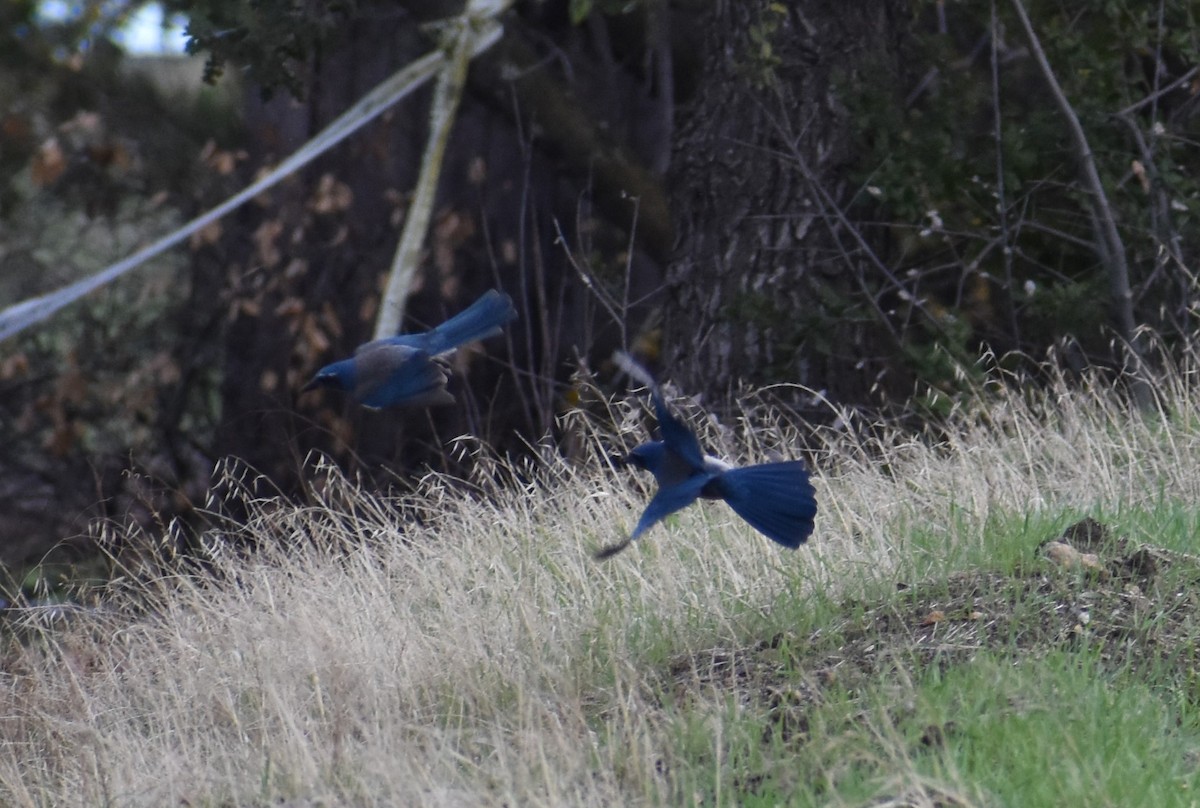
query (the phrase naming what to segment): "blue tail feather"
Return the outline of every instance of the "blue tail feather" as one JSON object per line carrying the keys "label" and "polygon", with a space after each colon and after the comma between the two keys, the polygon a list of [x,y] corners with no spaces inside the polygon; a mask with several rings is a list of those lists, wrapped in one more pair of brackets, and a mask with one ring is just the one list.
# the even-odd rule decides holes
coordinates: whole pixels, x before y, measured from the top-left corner
{"label": "blue tail feather", "polygon": [[400,335],[386,339],[389,343],[415,347],[433,356],[449,352],[464,344],[499,335],[503,326],[518,316],[510,296],[493,289],[488,291],[466,309],[426,333]]}
{"label": "blue tail feather", "polygon": [[817,510],[815,492],[803,463],[797,460],[729,469],[709,486],[724,499],[736,513],[757,530],[772,540],[790,548],[795,548],[804,543],[814,530],[814,520]]}

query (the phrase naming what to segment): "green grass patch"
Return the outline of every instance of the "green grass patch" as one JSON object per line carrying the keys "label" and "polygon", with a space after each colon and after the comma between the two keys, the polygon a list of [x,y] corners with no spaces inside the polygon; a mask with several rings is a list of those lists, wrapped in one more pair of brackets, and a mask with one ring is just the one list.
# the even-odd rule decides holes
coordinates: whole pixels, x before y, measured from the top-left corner
{"label": "green grass patch", "polygon": [[1196,754],[1200,747],[1200,726],[1194,709],[1182,709],[1150,684],[1133,677],[1111,673],[1095,655],[1061,651],[1018,659],[1007,653],[983,652],[966,664],[927,668],[912,678],[895,669],[872,678],[856,691],[833,688],[809,713],[804,736],[788,746],[794,770],[775,774],[763,788],[780,805],[862,804],[879,799],[920,804],[918,797],[984,804],[1023,805],[1191,805],[1200,780]]}
{"label": "green grass patch", "polygon": [[[649,778],[661,781],[655,800],[660,804],[820,805],[839,804],[1129,804],[1190,805],[1200,776],[1199,602],[1190,594],[1200,582],[1200,559],[1184,553],[1200,519],[1184,506],[1125,510],[1104,520],[1078,519],[1078,513],[988,517],[975,544],[947,542],[935,575],[913,580],[902,564],[889,588],[882,578],[842,601],[815,594],[743,626],[738,635],[752,644],[714,646],[678,655],[662,672],[659,654],[644,661],[660,671],[647,702],[661,705],[665,727]],[[1042,554],[1048,540],[1060,540],[1096,557],[1096,567],[1063,566]],[[926,560],[935,558],[928,534],[912,533],[914,547],[926,542]],[[1162,538],[1162,548],[1144,541]]]}

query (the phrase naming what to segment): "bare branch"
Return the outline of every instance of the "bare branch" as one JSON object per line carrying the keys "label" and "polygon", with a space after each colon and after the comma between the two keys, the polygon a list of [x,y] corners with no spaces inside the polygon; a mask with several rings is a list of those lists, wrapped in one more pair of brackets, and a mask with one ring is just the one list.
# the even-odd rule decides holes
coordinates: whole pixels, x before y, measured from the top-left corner
{"label": "bare branch", "polygon": [[1020,334],[1015,305],[1015,292],[1013,272],[1013,254],[1008,223],[1008,214],[1004,173],[1003,140],[999,77],[998,21],[997,17],[996,0],[991,0],[991,28],[990,33],[991,49],[991,69],[997,192],[997,212],[999,219],[1001,236],[1007,310],[1011,334],[1015,344],[1020,345]]}
{"label": "bare branch", "polygon": [[1084,186],[1089,191],[1100,257],[1107,267],[1114,320],[1118,336],[1133,351],[1135,364],[1133,392],[1139,407],[1149,406],[1151,399],[1149,385],[1142,367],[1142,356],[1137,344],[1137,328],[1135,322],[1126,251],[1096,165],[1095,159],[1080,121],[1057,79],[1021,0],[1010,0],[1028,40],[1030,47],[1053,98],[1066,122],[1074,145],[1075,153]]}
{"label": "bare branch", "polygon": [[404,229],[393,261],[376,324],[375,339],[383,339],[398,333],[403,317],[407,297],[417,270],[431,215],[446,146],[464,86],[476,35],[468,19],[464,18],[458,22],[461,32],[450,48],[450,56],[440,73],[430,113],[430,131],[415,192],[407,213]]}
{"label": "bare branch", "polygon": [[1132,114],[1149,104],[1156,104],[1159,99],[1173,91],[1191,82],[1200,72],[1200,66],[1195,66],[1169,84],[1155,90],[1144,98],[1130,105],[1116,113],[1118,117]]}

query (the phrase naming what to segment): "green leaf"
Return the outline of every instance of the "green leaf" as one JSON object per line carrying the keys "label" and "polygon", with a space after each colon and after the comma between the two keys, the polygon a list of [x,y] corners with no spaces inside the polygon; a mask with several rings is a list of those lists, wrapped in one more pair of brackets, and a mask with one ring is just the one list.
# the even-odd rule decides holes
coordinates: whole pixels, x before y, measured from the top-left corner
{"label": "green leaf", "polygon": [[570,0],[569,5],[569,14],[572,25],[579,26],[590,14],[594,5],[593,0]]}

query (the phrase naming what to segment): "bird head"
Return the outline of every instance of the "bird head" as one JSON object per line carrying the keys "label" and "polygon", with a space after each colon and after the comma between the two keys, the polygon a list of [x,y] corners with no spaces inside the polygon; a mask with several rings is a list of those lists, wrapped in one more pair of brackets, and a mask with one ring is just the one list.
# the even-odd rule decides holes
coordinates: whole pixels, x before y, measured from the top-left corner
{"label": "bird head", "polygon": [[353,391],[355,384],[355,368],[353,360],[344,360],[323,367],[317,373],[300,391],[305,392],[319,388],[328,387],[343,391]]}
{"label": "bird head", "polygon": [[652,441],[635,447],[625,458],[625,463],[643,470],[653,471],[660,466],[665,456],[666,448],[662,441]]}

